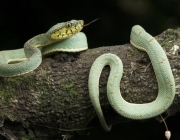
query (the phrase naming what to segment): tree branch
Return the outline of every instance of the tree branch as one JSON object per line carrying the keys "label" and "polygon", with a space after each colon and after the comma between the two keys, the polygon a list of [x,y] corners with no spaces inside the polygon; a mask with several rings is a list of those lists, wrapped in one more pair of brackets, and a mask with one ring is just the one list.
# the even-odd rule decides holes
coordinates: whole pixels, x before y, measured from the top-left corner
{"label": "tree branch", "polygon": [[[25,128],[28,133],[27,137],[35,137],[35,133],[39,136],[46,134],[47,137],[53,135],[46,132],[49,128],[53,134],[61,134],[65,131],[76,131],[88,128],[99,126],[98,118],[95,118],[96,114],[90,102],[88,90],[88,79],[90,67],[96,58],[102,54],[107,53],[111,53],[115,54],[121,58],[124,66],[124,72],[120,87],[123,98],[129,102],[138,103],[146,103],[155,100],[158,90],[157,83],[151,63],[147,54],[134,48],[131,44],[126,44],[124,45],[101,47],[94,49],[90,49],[86,51],[78,53],[58,53],[48,57],[43,58],[42,64],[35,70],[22,76],[9,78],[0,77],[0,127],[1,125],[0,134],[8,139],[12,137],[15,139],[19,139],[23,135],[21,134]],[[165,112],[166,117],[172,115],[180,110],[180,76],[180,51],[178,50],[173,53],[172,49],[174,45],[180,45],[180,36],[179,29],[174,30],[169,29],[156,37],[156,38],[167,53],[175,79],[176,85],[176,95],[172,106]],[[108,124],[112,124],[128,120],[120,116],[114,112],[108,103],[106,89],[106,85],[109,73],[109,67],[105,67],[101,75],[99,89],[100,87],[100,99],[104,114],[105,114]],[[14,126],[16,126],[16,130],[12,130]]]}

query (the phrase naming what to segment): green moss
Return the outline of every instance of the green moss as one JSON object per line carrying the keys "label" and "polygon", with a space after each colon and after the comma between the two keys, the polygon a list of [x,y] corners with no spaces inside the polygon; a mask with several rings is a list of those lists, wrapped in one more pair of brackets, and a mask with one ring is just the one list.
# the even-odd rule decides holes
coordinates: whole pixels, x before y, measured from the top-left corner
{"label": "green moss", "polygon": [[170,48],[174,46],[172,45],[176,45],[175,44],[179,46],[180,45],[179,41],[180,42],[179,38],[180,36],[180,29],[175,30],[171,29],[169,29],[163,32],[163,33],[156,37],[155,37],[161,45],[161,46],[165,48]]}
{"label": "green moss", "polygon": [[16,119],[12,112],[10,113],[12,114],[8,114],[5,116],[9,118],[8,119],[12,121],[12,122],[16,120]]}
{"label": "green moss", "polygon": [[[26,93],[21,92],[24,90],[22,89],[26,89],[30,90],[30,92],[32,87],[32,90],[36,90],[37,92],[42,93],[49,96],[49,93],[45,92],[44,90],[44,86],[46,86],[50,79],[45,77],[37,77],[37,78],[33,76],[27,75],[29,74],[10,78],[1,78],[0,81],[0,104],[1,102],[0,106],[2,106],[5,108],[10,108],[8,107],[12,105],[11,101],[17,100],[21,101],[25,99],[28,101],[29,101],[32,99],[32,95],[25,92]],[[16,119],[14,114],[16,114],[16,112],[11,112],[14,110],[8,110],[3,112],[2,111],[1,116],[3,116],[8,118],[12,121],[15,121]],[[34,88],[35,86],[35,89]]]}
{"label": "green moss", "polygon": [[126,56],[127,59],[130,60],[134,54],[134,51],[131,46],[130,48],[129,46],[128,51],[128,52]]}
{"label": "green moss", "polygon": [[19,135],[21,138],[21,140],[26,140],[27,135],[26,134],[24,131],[20,131],[19,134]]}
{"label": "green moss", "polygon": [[7,87],[6,84],[7,86],[8,82],[7,80],[6,83],[3,83],[1,80],[0,86],[0,90],[1,88],[0,93],[0,99],[5,102],[8,103],[10,102],[13,97],[13,94],[15,90],[14,89],[14,84],[12,85]]}
{"label": "green moss", "polygon": [[68,83],[70,84],[65,84],[64,87],[64,89],[68,92],[71,97],[76,97],[78,94],[76,90],[75,91],[75,87],[74,83]]}

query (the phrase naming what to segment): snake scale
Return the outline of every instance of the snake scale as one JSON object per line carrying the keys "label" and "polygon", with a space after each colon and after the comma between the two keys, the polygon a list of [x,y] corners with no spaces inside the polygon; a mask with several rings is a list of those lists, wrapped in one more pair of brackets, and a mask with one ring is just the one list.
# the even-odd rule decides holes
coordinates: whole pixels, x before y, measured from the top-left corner
{"label": "snake scale", "polygon": [[120,58],[115,55],[110,53],[104,54],[98,57],[94,62],[90,70],[89,78],[88,83],[89,93],[92,104],[99,118],[100,122],[105,131],[110,131],[111,127],[107,125],[100,105],[99,98],[99,78],[103,68],[106,64],[110,66],[110,73],[107,84],[107,94],[110,104],[115,111],[119,114],[130,119],[146,119],[154,117],[162,113],[172,104],[175,94],[175,83],[174,79],[168,59],[164,51],[158,42],[139,25],[136,25],[132,27],[130,38],[131,44],[138,49],[146,52],[150,58],[151,62],[153,66],[158,84],[158,96],[153,102],[141,104],[130,103],[124,100],[121,95],[120,90],[120,81],[122,77],[123,71],[123,66]]}
{"label": "snake scale", "polygon": [[24,48],[21,49],[11,50],[0,51],[0,76],[3,77],[9,77],[22,75],[30,72],[37,68],[41,63],[42,61],[42,56],[44,55],[48,55],[54,52],[60,51],[69,52],[77,52],[85,50],[88,48],[87,41],[86,37],[84,33],[80,32],[84,26],[84,21],[82,20],[73,20],[65,22],[59,23],[50,28],[46,33],[38,35],[34,37],[29,40],[24,44]]}

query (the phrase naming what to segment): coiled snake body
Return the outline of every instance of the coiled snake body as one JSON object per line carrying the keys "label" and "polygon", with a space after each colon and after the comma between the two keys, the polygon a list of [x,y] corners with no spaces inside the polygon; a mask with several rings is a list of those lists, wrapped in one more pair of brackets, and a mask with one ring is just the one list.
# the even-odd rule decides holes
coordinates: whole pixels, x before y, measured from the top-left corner
{"label": "coiled snake body", "polygon": [[139,25],[135,25],[132,29],[130,39],[131,44],[138,49],[146,51],[149,56],[154,69],[155,73],[158,83],[158,95],[155,101],[148,103],[142,104],[138,104],[130,103],[124,100],[121,95],[120,91],[119,86],[123,71],[123,66],[121,61],[119,57],[113,54],[108,53],[100,56],[96,59],[91,68],[90,71],[88,84],[89,88],[89,95],[95,110],[99,118],[100,122],[105,131],[110,131],[111,127],[107,125],[105,120],[100,106],[99,97],[99,80],[100,74],[102,70],[105,65],[110,65],[110,73],[107,84],[107,93],[110,104],[115,111],[119,114],[125,117],[132,119],[145,119],[153,117],[158,115],[162,113],[172,104],[175,94],[175,84],[174,79],[168,59],[164,51],[158,42]]}
{"label": "coiled snake body", "polygon": [[21,75],[28,73],[33,70],[37,68],[41,63],[42,59],[42,55],[47,55],[53,52],[59,51],[72,52],[77,52],[85,50],[88,48],[87,44],[87,40],[85,34],[81,32],[80,32],[83,27],[84,23],[83,20],[72,20],[67,22],[59,23],[50,28],[46,33],[38,35],[29,40],[24,44],[24,48],[22,49],[4,51],[0,51],[0,76],[5,77],[9,77]]}

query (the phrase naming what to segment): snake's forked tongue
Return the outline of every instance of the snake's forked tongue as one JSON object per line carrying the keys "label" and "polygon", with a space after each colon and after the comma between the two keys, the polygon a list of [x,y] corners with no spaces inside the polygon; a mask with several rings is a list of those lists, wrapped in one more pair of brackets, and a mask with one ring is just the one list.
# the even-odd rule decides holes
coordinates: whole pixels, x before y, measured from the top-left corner
{"label": "snake's forked tongue", "polygon": [[97,18],[92,21],[82,26],[84,27],[89,25],[98,20],[100,19],[98,18]]}

